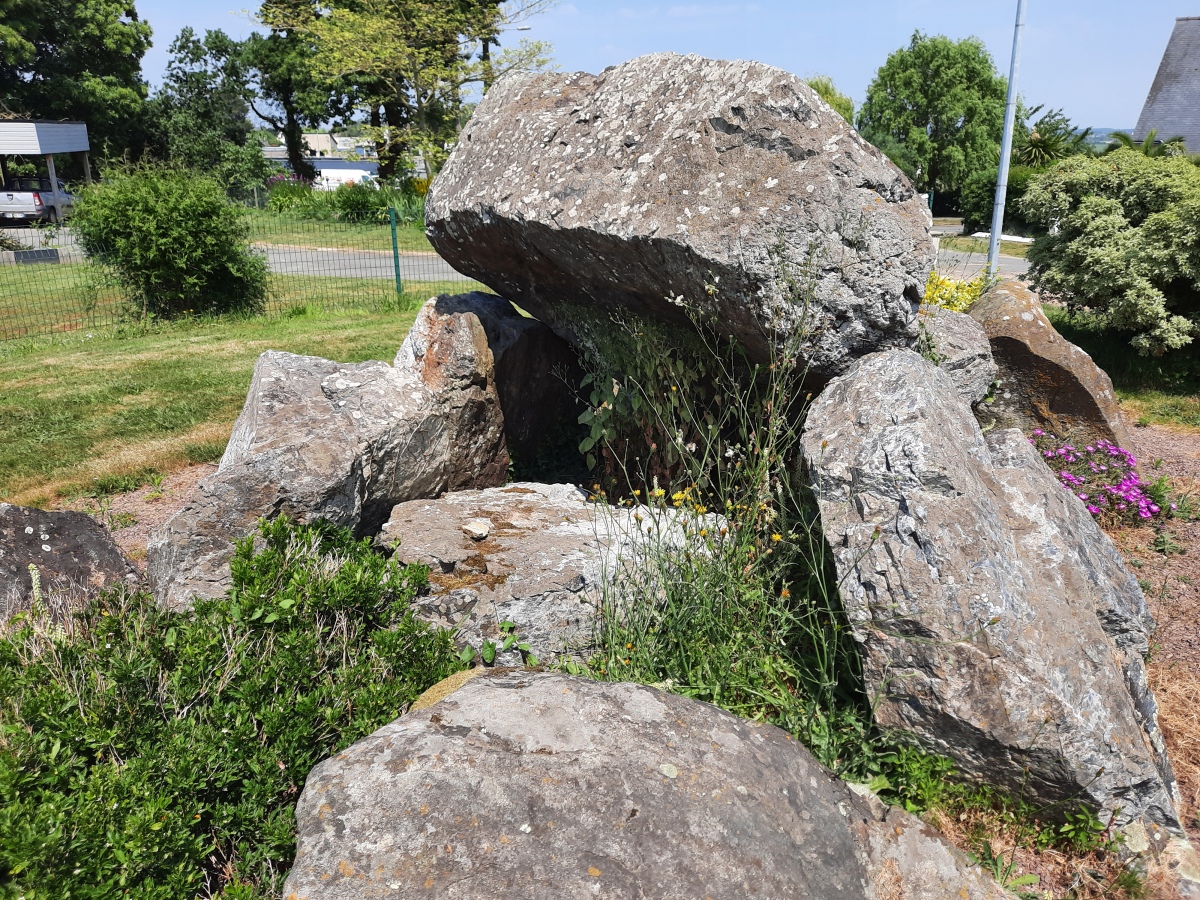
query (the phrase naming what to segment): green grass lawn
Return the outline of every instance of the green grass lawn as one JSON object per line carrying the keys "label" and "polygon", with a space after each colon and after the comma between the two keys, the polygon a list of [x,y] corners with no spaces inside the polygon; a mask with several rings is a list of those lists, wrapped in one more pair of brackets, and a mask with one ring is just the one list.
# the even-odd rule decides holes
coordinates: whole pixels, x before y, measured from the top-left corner
{"label": "green grass lawn", "polygon": [[[968,237],[951,236],[940,237],[940,248],[965,253],[988,254],[988,240]],[[1021,243],[1001,240],[999,251],[1001,255],[1020,258],[1025,258],[1029,245]]]}
{"label": "green grass lawn", "polygon": [[[257,243],[311,247],[384,251],[392,252],[392,241],[390,224],[348,223],[305,219],[295,216],[250,210],[248,217],[251,229],[251,240]],[[397,247],[402,252],[434,252],[425,236],[422,223],[397,226]]]}
{"label": "green grass lawn", "polygon": [[6,388],[0,396],[0,500],[37,505],[59,494],[88,488],[96,479],[149,470],[165,471],[219,455],[242,406],[255,360],[265,350],[276,349],[352,362],[373,359],[391,361],[414,319],[414,311],[388,312],[366,308],[310,313],[302,307],[287,316],[162,325],[147,333],[89,339],[82,333],[60,336],[39,345],[7,350],[0,358],[0,381]]}
{"label": "green grass lawn", "polygon": [[1140,424],[1156,424],[1200,432],[1200,352],[1192,345],[1157,358],[1140,355],[1129,346],[1129,335],[1104,330],[1100,323],[1084,315],[1072,317],[1061,307],[1047,305],[1043,308],[1056,329],[1067,339],[1083,348],[1112,379],[1117,394],[1131,421]]}
{"label": "green grass lawn", "polygon": [[[87,263],[76,262],[51,265],[0,266],[0,354],[6,342],[64,332],[108,329],[121,324],[125,310],[120,290],[103,271]],[[394,282],[388,278],[362,278],[316,275],[294,275],[272,274],[269,280],[267,310],[277,313],[299,306],[328,309],[397,303]],[[477,282],[413,282],[405,284],[404,301],[423,300],[437,293],[457,293],[481,288]]]}

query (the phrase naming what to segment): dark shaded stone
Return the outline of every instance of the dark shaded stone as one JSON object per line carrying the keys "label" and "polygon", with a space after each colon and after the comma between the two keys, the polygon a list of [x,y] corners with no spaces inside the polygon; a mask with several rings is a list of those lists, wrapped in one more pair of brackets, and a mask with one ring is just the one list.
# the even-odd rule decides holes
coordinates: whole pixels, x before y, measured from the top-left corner
{"label": "dark shaded stone", "polygon": [[29,599],[32,583],[29,565],[37,566],[42,591],[69,591],[76,594],[105,589],[129,580],[137,581],[136,570],[121,552],[109,532],[90,516],[76,511],[48,511],[0,502],[0,611],[22,605]]}

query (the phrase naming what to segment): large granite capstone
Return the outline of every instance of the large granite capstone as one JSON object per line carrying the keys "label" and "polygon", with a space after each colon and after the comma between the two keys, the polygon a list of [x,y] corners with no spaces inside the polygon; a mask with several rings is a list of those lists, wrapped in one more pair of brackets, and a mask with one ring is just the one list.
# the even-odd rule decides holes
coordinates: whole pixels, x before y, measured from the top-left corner
{"label": "large granite capstone", "polygon": [[603,343],[602,328],[612,315],[631,311],[679,324],[689,320],[679,301],[696,307],[763,361],[773,340],[801,335],[804,359],[817,379],[838,374],[856,357],[884,347],[915,345],[917,334],[915,313],[935,256],[926,204],[900,170],[864,140],[800,78],[766,64],[660,53],[637,58],[599,73],[512,74],[493,86],[481,102],[428,193],[426,231],[437,251],[457,269],[480,280],[575,342]]}

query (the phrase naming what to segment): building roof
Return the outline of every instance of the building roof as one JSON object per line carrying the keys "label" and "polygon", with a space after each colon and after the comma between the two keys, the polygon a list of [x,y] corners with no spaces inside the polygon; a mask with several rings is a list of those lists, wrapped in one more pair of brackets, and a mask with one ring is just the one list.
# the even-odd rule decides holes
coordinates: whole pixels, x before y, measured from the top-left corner
{"label": "building roof", "polygon": [[60,122],[25,120],[0,120],[0,155],[39,155],[59,153],[84,152],[90,150],[86,125],[78,122]]}
{"label": "building roof", "polygon": [[1157,130],[1159,139],[1163,140],[1182,135],[1189,153],[1200,153],[1200,17],[1178,18],[1133,135],[1138,140],[1144,139],[1150,130]]}

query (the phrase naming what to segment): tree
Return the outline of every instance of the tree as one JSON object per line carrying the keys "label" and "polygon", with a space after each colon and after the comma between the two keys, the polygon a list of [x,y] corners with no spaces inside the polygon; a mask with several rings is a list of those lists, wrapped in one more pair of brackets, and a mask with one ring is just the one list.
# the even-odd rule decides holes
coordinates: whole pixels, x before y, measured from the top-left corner
{"label": "tree", "polygon": [[515,69],[539,67],[547,62],[547,46],[538,42],[523,41],[515,48],[497,55],[491,53],[503,26],[547,7],[553,0],[525,0],[504,11],[495,0],[335,0],[318,8],[300,0],[283,0],[263,6],[259,17],[272,28],[302,35],[316,47],[309,61],[313,76],[345,78],[353,103],[365,116],[380,159],[381,178],[400,173],[419,154],[433,172],[443,160],[460,127],[464,89],[475,82],[486,88],[493,79]]}
{"label": "tree", "polygon": [[1072,310],[1087,308],[1113,330],[1130,333],[1132,347],[1144,354],[1158,355],[1190,345],[1200,325],[1200,211],[1200,170],[1184,157],[1147,156],[1138,149],[1123,148],[1101,157],[1075,156],[1061,162],[1030,182],[1020,206],[1027,219],[1047,232],[1036,239],[1028,254],[1035,286],[1065,301]]}
{"label": "tree", "polygon": [[32,118],[81,120],[87,124],[93,148],[117,155],[137,142],[148,87],[141,77],[141,60],[150,44],[151,30],[148,24],[139,20],[133,0],[0,0],[0,111],[9,115]]}
{"label": "tree", "polygon": [[253,187],[263,181],[271,169],[270,163],[264,159],[260,142],[251,139],[253,128],[248,118],[251,94],[242,45],[219,30],[209,30],[201,40],[190,27],[182,30],[170,47],[171,56],[160,92],[151,101],[161,150],[170,161],[178,165],[211,174],[234,196],[246,196]]}
{"label": "tree", "polygon": [[808,85],[829,105],[848,122],[853,124],[854,118],[854,108],[853,99],[839,92],[830,76],[819,75],[804,80]]}
{"label": "tree", "polygon": [[311,41],[298,34],[284,30],[272,30],[268,35],[252,34],[244,44],[243,60],[253,80],[256,95],[247,99],[254,114],[282,134],[287,153],[289,165],[295,175],[310,181],[317,175],[307,159],[303,136],[304,127],[315,127],[340,116],[348,116],[350,111],[344,88],[334,80],[316,78],[309,64],[309,59],[315,51]]}
{"label": "tree", "polygon": [[1164,141],[1158,141],[1158,133],[1156,129],[1148,132],[1144,140],[1139,143],[1128,133],[1119,131],[1113,132],[1110,136],[1110,144],[1104,149],[1106,154],[1123,149],[1129,149],[1152,158],[1158,157],[1179,156],[1186,155],[1185,140],[1182,136],[1175,136]]}
{"label": "tree", "polygon": [[[1061,110],[1051,110],[1043,115],[1030,126],[1023,125],[1018,134],[1014,151],[1016,163],[1033,168],[1042,168],[1073,155],[1090,153],[1089,138],[1091,134],[1091,127],[1079,131]],[[1044,107],[1038,106],[1022,115],[1023,122],[1040,112]]]}
{"label": "tree", "polygon": [[892,158],[922,190],[957,192],[970,172],[993,165],[997,162],[1006,101],[1006,79],[999,75],[982,41],[972,37],[955,42],[944,36],[929,37],[917,31],[908,46],[892,53],[871,83],[858,118],[858,130]]}

